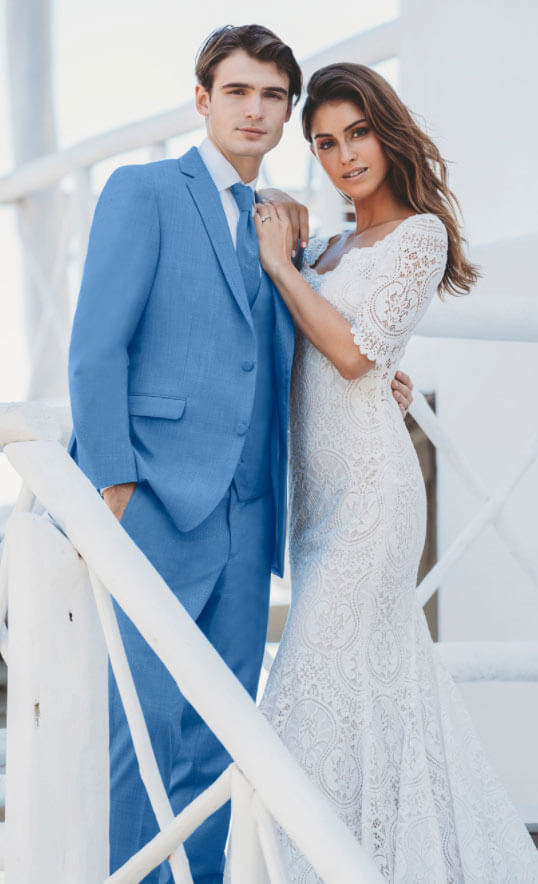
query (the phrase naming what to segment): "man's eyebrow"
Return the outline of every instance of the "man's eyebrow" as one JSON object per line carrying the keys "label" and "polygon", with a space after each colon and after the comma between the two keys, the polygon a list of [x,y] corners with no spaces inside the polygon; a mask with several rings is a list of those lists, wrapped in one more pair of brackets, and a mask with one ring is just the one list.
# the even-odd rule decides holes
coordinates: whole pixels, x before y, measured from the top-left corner
{"label": "man's eyebrow", "polygon": [[[231,83],[222,84],[221,89],[240,88],[251,89],[255,88],[252,84],[244,83],[233,82]],[[289,91],[279,86],[266,86],[262,88],[266,91],[277,92],[287,97]]]}
{"label": "man's eyebrow", "polygon": [[[366,118],[362,118],[357,120],[351,124],[344,128],[344,132],[346,132],[353,128],[360,123],[367,122]],[[332,133],[319,133],[314,136],[314,140],[315,139],[326,137],[330,137]]]}

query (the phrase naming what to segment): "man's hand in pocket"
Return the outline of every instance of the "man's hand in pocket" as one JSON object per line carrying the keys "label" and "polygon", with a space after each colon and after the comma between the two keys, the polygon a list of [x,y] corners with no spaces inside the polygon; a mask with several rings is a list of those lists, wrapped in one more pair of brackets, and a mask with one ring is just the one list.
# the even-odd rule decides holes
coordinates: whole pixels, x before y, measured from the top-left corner
{"label": "man's hand in pocket", "polygon": [[128,503],[137,485],[137,482],[129,482],[107,487],[102,491],[102,495],[105,502],[117,519],[121,520]]}

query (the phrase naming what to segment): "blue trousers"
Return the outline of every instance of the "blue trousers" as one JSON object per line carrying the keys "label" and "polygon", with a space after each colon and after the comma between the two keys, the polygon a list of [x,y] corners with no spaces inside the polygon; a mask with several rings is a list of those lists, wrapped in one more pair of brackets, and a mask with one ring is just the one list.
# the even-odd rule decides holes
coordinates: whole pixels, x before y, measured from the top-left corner
{"label": "blue trousers", "polygon": [[[274,508],[272,494],[250,501],[238,500],[233,484],[217,507],[201,525],[187,533],[179,532],[147,484],[142,482],[135,490],[122,519],[122,525],[158,571],[197,624],[254,699],[256,693],[266,637],[269,603],[270,571],[274,540]],[[122,610],[116,604],[119,625],[163,781],[176,814],[208,787],[230,763],[230,756],[191,705],[185,700],[169,673]],[[109,679],[111,805],[110,810],[110,868],[112,873],[157,833],[158,827],[142,782],[129,731],[113,675]],[[222,884],[224,852],[230,813],[229,802],[212,816],[184,843],[195,884]],[[167,862],[144,879],[145,884],[167,884],[173,880]]]}

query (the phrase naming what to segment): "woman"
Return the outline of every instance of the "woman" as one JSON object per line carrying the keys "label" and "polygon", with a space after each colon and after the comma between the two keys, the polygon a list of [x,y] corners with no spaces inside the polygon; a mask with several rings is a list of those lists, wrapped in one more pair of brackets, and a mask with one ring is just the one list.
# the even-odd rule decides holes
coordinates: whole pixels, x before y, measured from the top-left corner
{"label": "woman", "polygon": [[[291,233],[283,213],[275,205],[259,205],[256,220],[262,262],[295,319],[297,338],[292,387],[290,552],[293,600],[284,635],[261,704],[279,734],[372,857],[384,879],[401,884],[502,884],[538,881],[538,858],[530,837],[489,764],[452,679],[441,665],[414,588],[425,535],[426,494],[417,458],[391,392],[391,380],[413,330],[436,293],[466,294],[478,277],[477,269],[465,259],[444,161],[384,78],[362,65],[338,64],[318,70],[310,80],[303,116],[304,133],[316,158],[335,186],[353,201],[357,220],[355,232],[310,241],[301,275],[290,262]],[[316,882],[317,876],[291,841],[281,832],[285,860],[290,882]]]}

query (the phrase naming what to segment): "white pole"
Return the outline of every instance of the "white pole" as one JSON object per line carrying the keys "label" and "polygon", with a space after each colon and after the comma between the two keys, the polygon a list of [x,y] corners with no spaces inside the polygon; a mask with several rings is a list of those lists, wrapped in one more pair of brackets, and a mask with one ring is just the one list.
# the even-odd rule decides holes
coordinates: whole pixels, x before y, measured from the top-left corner
{"label": "white pole", "polygon": [[252,801],[253,809],[258,828],[259,838],[269,876],[270,884],[288,884],[286,871],[284,865],[280,844],[275,828],[274,822],[256,793],[254,793]]}
{"label": "white pole", "polygon": [[108,750],[107,657],[86,567],[66,538],[46,518],[22,512],[11,519],[4,552],[8,562],[10,655],[8,673],[8,706],[6,812],[7,843],[6,884],[75,884],[95,884],[108,874]]}
{"label": "white pole", "polygon": [[[57,146],[53,93],[51,21],[51,0],[9,0],[6,4],[6,34],[12,143],[15,162],[20,165],[55,151]],[[64,210],[64,199],[57,182],[52,182],[18,203],[16,211],[21,237],[24,243],[23,268],[25,279],[26,323],[29,352],[33,350],[40,331],[43,315],[47,340],[45,349],[47,357],[41,361],[40,371],[33,374],[28,398],[63,399],[67,393],[67,378],[65,368],[65,353],[56,346],[55,332],[48,313],[44,316],[35,282],[30,269],[34,264],[46,280],[51,280],[56,258],[61,220]],[[59,274],[54,294],[56,310],[67,319],[69,303],[65,262]]]}
{"label": "white pole", "polygon": [[105,884],[135,884],[162,862],[201,825],[201,823],[220,808],[231,797],[231,764],[212,785],[191,802],[177,817],[111,876],[106,880]]}
{"label": "white pole", "polygon": [[[175,818],[160,774],[124,647],[109,593],[95,575],[90,571],[90,580],[94,593],[98,612],[112,667],[127,720],[139,766],[141,778],[144,784],[159,826],[162,829]],[[193,884],[188,862],[182,845],[169,858],[174,882],[181,884]]]}
{"label": "white pole", "polygon": [[231,786],[232,808],[230,836],[231,868],[231,884],[262,884],[265,877],[264,872],[264,861],[259,841],[257,828],[252,805],[252,788],[237,766],[233,765],[231,772]]}

